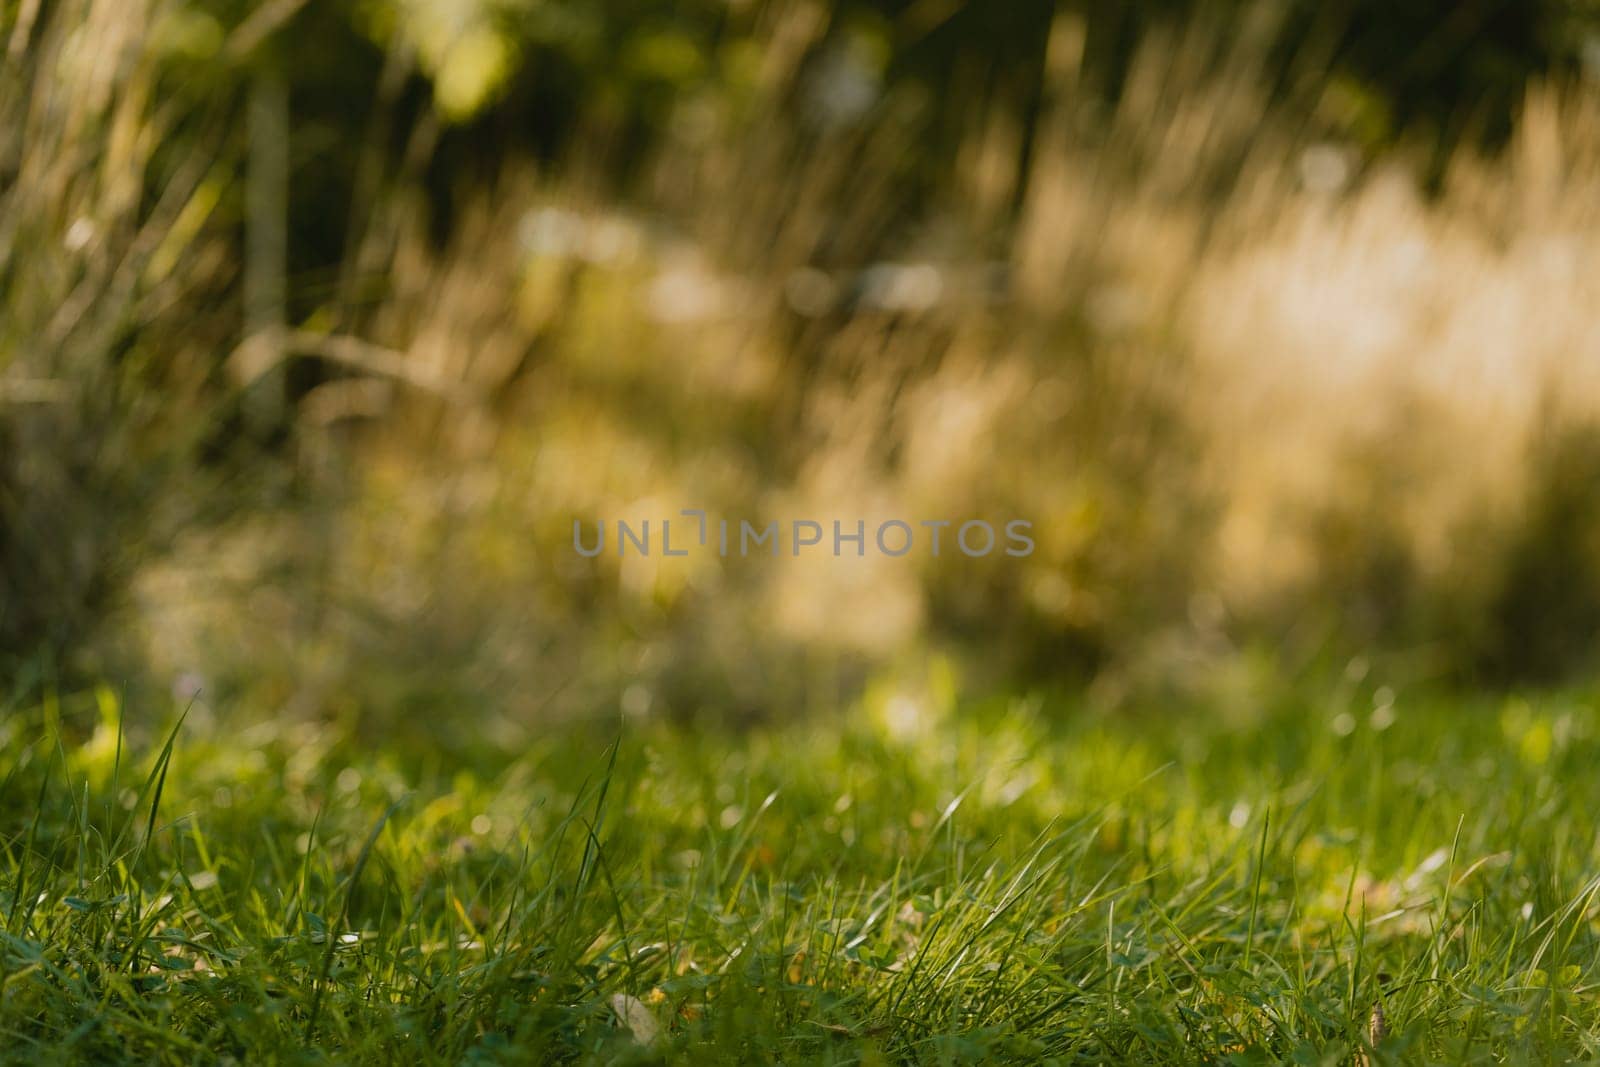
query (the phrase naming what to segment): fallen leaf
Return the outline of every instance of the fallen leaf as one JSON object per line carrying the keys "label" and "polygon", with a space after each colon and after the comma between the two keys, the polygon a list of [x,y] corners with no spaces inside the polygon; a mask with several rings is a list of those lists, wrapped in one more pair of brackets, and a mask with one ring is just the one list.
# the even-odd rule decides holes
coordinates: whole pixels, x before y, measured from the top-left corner
{"label": "fallen leaf", "polygon": [[620,1023],[628,1029],[637,1043],[644,1045],[652,1044],[658,1037],[660,1032],[659,1024],[647,1006],[637,998],[626,994],[616,994],[611,997],[610,1004]]}

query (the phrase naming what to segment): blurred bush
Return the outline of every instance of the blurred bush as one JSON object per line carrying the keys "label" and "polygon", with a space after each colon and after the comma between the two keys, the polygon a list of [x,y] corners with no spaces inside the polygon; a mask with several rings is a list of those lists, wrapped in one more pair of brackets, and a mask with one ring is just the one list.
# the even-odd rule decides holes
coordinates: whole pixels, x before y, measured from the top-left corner
{"label": "blurred bush", "polygon": [[1600,425],[1590,422],[1567,426],[1558,420],[1546,426],[1533,443],[1529,481],[1516,519],[1510,524],[1497,572],[1493,575],[1488,605],[1484,663],[1493,678],[1548,682],[1595,668],[1600,652],[1595,636],[1600,635],[1600,482]]}
{"label": "blurred bush", "polygon": [[[1197,684],[1272,645],[1285,660],[1387,653],[1413,673],[1462,678],[1546,677],[1585,666],[1597,603],[1589,435],[1599,397],[1593,306],[1600,162],[1595,86],[1575,78],[1589,22],[1556,5],[1485,5],[1422,29],[1403,11],[1219,4],[566,3],[561,0],[343,2],[75,2],[7,7],[0,196],[0,649],[116,653],[223,697],[428,731],[444,707],[481,731],[557,714],[717,710],[737,716],[831,704],[873,672],[948,644],[993,683],[1096,680],[1108,700],[1146,685]],[[571,550],[572,520],[662,519],[690,506],[733,520],[1032,519],[1038,550],[1029,559],[583,559]]]}
{"label": "blurred bush", "polygon": [[237,333],[229,296],[234,268],[231,246],[215,239],[213,219],[225,199],[228,175],[218,159],[192,147],[216,129],[216,116],[163,107],[159,80],[167,56],[154,46],[145,26],[160,10],[140,3],[83,1],[52,5],[9,5],[0,80],[0,654],[82,649],[162,531],[183,523],[206,476],[196,462],[213,429],[217,356]]}

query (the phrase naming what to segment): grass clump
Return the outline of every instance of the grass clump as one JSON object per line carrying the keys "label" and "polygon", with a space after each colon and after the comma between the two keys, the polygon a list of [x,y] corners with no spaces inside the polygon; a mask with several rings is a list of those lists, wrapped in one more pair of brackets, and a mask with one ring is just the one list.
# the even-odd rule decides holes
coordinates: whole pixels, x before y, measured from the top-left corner
{"label": "grass clump", "polygon": [[[1352,1062],[1503,1062],[1587,1057],[1597,1050],[1595,841],[1597,716],[1588,695],[1496,703],[1380,693],[1293,702],[1228,726],[1217,714],[1116,720],[1021,700],[946,713],[906,695],[867,703],[833,722],[763,728],[740,738],[645,723],[610,737],[584,726],[543,735],[519,751],[370,750],[336,727],[266,724],[225,734],[201,728],[129,746],[109,694],[13,712],[0,735],[1,1025],[13,1058],[79,1061],[750,1062]],[[1373,1048],[1375,1004],[1388,1031]]]}

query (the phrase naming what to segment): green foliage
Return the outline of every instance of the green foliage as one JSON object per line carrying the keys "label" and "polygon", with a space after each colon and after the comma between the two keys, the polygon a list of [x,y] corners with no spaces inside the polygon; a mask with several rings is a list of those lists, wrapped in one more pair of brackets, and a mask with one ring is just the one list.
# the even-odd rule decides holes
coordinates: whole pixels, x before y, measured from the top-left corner
{"label": "green foliage", "polygon": [[845,717],[734,736],[633,725],[615,742],[592,730],[546,731],[506,748],[480,743],[464,764],[426,745],[373,747],[336,728],[270,724],[220,733],[193,721],[167,737],[127,738],[109,693],[13,710],[0,723],[0,1018],[16,1058],[105,1063],[323,1059],[436,1063],[609,1062],[1338,1062],[1369,1046],[1374,1003],[1388,1021],[1373,1062],[1546,1061],[1582,1057],[1595,1047],[1596,882],[1586,860],[1597,829],[1592,767],[1600,737],[1593,696],[1464,703],[1349,682],[1331,688],[1256,699],[1261,710],[1199,706],[1131,720],[1050,714],[1038,701],[969,708],[887,684]]}

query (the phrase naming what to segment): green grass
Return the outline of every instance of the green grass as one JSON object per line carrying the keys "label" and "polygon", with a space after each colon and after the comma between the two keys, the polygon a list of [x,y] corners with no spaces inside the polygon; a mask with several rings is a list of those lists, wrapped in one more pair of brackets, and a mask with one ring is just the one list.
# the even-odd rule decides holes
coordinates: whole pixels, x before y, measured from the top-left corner
{"label": "green grass", "polygon": [[[1374,714],[1370,692],[1333,689],[1266,707],[1193,708],[1108,717],[1043,700],[978,705],[877,693],[830,721],[735,732],[636,723],[534,732],[520,749],[444,747],[323,725],[191,725],[125,744],[118,701],[103,692],[7,713],[0,728],[0,1056],[20,1061],[533,1063],[558,1061],[1319,1063],[1528,1062],[1600,1054],[1597,900],[1600,716],[1583,694],[1510,701],[1405,695]],[[1382,999],[1389,1035],[1366,1052],[1372,1005]],[[439,709],[440,726],[470,729],[472,709]]]}

